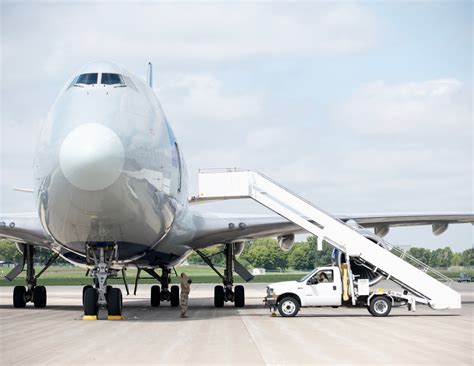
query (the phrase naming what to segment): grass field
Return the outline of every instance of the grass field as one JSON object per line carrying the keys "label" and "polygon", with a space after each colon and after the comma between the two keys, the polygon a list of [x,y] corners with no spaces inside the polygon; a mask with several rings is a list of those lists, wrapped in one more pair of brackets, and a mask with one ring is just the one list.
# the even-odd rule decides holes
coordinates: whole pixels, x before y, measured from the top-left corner
{"label": "grass field", "polygon": [[[85,276],[85,270],[77,267],[61,266],[52,266],[39,278],[38,283],[42,285],[86,285],[92,282],[91,278]],[[206,265],[192,265],[188,266],[177,267],[176,270],[179,274],[184,271],[192,279],[194,283],[222,283],[221,279]],[[255,277],[251,282],[266,283],[298,279],[304,276],[308,272],[294,271],[287,271],[281,273],[275,272],[271,272],[264,275],[260,275]],[[11,270],[10,268],[0,267],[0,286],[25,285],[25,271],[13,281],[11,283],[3,278]],[[126,271],[127,283],[133,286],[137,272],[135,268],[131,268]],[[140,275],[141,278],[139,283],[156,283],[157,281],[142,271]],[[123,283],[121,277],[109,279],[110,284]],[[172,271],[172,283],[179,283],[178,277]],[[234,282],[239,283],[245,282],[236,274]],[[224,269],[218,268],[222,274]],[[39,272],[40,268],[35,270]]]}
{"label": "grass field", "polygon": [[[86,285],[92,282],[91,278],[85,276],[85,270],[77,267],[63,266],[51,266],[38,280],[38,284],[51,286],[58,285]],[[194,283],[221,283],[220,278],[206,265],[192,265],[188,266],[177,267],[176,270],[179,274],[184,271],[191,277]],[[267,272],[266,274],[257,276],[251,281],[257,283],[268,283],[299,279],[307,273],[306,271],[290,271],[280,272]],[[25,285],[25,271],[11,283],[3,278],[12,268],[0,267],[0,286]],[[132,268],[126,271],[127,281],[129,285],[133,285],[137,273],[136,269]],[[156,281],[147,274],[142,271],[139,283],[156,283]],[[460,271],[440,271],[444,274],[451,278],[458,279]],[[121,277],[109,279],[109,283],[114,284],[123,282]],[[178,279],[172,271],[172,283],[179,283]],[[239,283],[245,282],[236,274],[234,282]],[[474,269],[464,271],[474,277]],[[223,269],[219,267],[219,271],[223,274]],[[35,270],[39,272],[40,268]]]}

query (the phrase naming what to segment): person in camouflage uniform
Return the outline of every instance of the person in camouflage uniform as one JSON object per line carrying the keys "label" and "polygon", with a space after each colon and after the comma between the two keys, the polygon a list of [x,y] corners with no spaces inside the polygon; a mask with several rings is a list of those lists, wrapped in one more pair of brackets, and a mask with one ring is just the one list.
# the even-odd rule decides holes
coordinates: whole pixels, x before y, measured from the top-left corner
{"label": "person in camouflage uniform", "polygon": [[181,289],[181,295],[180,299],[181,305],[181,318],[187,318],[188,302],[189,295],[190,289],[190,279],[189,281],[185,272],[181,273],[180,285]]}

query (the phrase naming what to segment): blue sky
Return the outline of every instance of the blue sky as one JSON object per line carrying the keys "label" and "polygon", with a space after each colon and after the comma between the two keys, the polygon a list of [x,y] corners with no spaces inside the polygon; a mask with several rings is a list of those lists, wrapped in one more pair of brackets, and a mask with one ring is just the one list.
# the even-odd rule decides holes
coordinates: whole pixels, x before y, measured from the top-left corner
{"label": "blue sky", "polygon": [[[238,166],[262,171],[326,209],[335,213],[430,212],[473,211],[472,180],[472,2],[394,2],[216,3],[109,2],[105,3],[38,2],[34,4],[4,1],[1,5],[1,52],[2,151],[0,212],[34,211],[32,198],[12,191],[12,187],[29,187],[32,179],[31,169],[37,132],[48,110],[66,79],[87,62],[103,59],[115,60],[139,76],[145,75],[147,60],[155,65],[155,90],[183,148],[190,173],[191,193],[196,192],[197,168]],[[435,247],[450,245],[456,249],[469,248],[473,242],[473,227],[464,225],[451,228],[440,237],[431,236],[429,227],[391,230],[388,239],[396,243]],[[249,212],[262,211],[253,204],[236,203],[210,208]]]}

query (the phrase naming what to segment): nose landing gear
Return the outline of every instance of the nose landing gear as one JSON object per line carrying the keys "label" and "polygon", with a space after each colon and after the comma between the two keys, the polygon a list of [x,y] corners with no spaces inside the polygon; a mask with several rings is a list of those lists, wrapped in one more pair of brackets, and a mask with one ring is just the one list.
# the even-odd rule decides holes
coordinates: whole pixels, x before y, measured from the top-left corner
{"label": "nose landing gear", "polygon": [[84,320],[96,320],[98,316],[99,310],[101,308],[107,309],[108,315],[107,319],[111,320],[122,319],[122,309],[123,303],[121,290],[106,284],[109,277],[116,277],[119,270],[111,269],[112,261],[118,259],[117,244],[89,244],[87,250],[87,263],[93,264],[94,268],[89,273],[93,277],[95,286],[93,287],[89,285],[85,286],[83,290],[83,294]]}

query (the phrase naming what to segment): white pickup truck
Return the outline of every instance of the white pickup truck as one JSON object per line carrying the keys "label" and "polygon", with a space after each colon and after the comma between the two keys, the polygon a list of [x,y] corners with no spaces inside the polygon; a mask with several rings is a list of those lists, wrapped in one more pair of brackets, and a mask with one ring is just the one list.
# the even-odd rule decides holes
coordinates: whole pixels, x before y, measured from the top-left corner
{"label": "white pickup truck", "polygon": [[416,311],[416,301],[427,305],[427,300],[407,294],[409,292],[386,291],[380,288],[371,291],[368,279],[356,279],[351,274],[345,263],[341,266],[329,266],[317,268],[298,281],[289,281],[274,283],[267,286],[267,295],[264,300],[273,312],[277,307],[281,316],[286,317],[296,316],[301,307],[338,307],[343,306],[366,307],[372,316],[386,316],[390,313],[392,306],[398,306],[407,305],[409,310]]}

